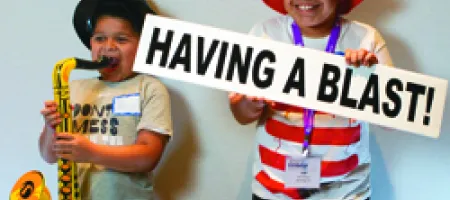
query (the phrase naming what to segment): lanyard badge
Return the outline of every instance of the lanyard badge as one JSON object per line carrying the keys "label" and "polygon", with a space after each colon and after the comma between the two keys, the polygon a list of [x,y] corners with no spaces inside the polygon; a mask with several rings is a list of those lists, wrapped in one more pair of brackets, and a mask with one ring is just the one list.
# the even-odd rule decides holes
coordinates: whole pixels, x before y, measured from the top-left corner
{"label": "lanyard badge", "polygon": [[[299,156],[288,156],[286,159],[286,167],[283,179],[284,185],[287,188],[315,189],[320,188],[321,172],[321,157],[309,156],[309,148],[311,137],[312,131],[314,127],[314,117],[315,111],[311,109],[304,109],[303,113],[304,123],[304,134],[303,151],[303,155]],[[335,49],[339,36],[341,27],[339,17],[338,20],[335,24],[331,32],[326,49],[327,53],[334,53]],[[303,39],[301,34],[300,29],[295,22],[292,25],[295,44],[304,47]]]}
{"label": "lanyard badge", "polygon": [[[315,114],[314,110],[310,109],[304,109],[303,115],[304,121],[304,137],[305,135],[303,146],[303,153],[305,156],[308,155],[308,150],[312,132],[314,124],[314,114]],[[341,21],[339,17],[338,17],[332,29],[325,51],[329,53],[335,53],[335,48],[340,35],[341,27],[340,21],[341,23]],[[299,27],[294,21],[292,24],[292,29],[294,38],[294,42],[296,45],[304,47],[304,44],[302,35]]]}

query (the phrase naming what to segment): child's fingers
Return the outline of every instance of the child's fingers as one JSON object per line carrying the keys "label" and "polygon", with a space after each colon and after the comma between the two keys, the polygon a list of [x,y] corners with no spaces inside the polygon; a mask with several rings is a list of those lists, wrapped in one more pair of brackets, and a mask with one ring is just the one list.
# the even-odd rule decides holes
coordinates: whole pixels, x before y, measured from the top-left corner
{"label": "child's fingers", "polygon": [[250,101],[258,101],[258,97],[254,96],[245,96],[247,100],[248,99]]}
{"label": "child's fingers", "polygon": [[256,96],[247,96],[247,99],[252,100],[250,101],[260,102],[265,100],[264,97]]}
{"label": "child's fingers", "polygon": [[57,106],[55,102],[53,101],[45,101],[44,103],[45,107],[40,111],[40,114],[44,116],[46,118],[50,115],[52,115],[57,112]]}
{"label": "child's fingers", "polygon": [[267,99],[263,97],[257,97],[257,99],[256,100],[260,102],[263,102],[270,105],[274,104],[274,101]]}
{"label": "child's fingers", "polygon": [[259,101],[264,101],[267,100],[263,97],[256,97],[256,100]]}
{"label": "child's fingers", "polygon": [[49,114],[53,113],[57,111],[57,108],[55,107],[46,107],[40,111],[41,114],[45,116]]}
{"label": "child's fingers", "polygon": [[256,107],[259,109],[264,107],[266,103],[272,106],[276,103],[274,101],[265,99],[264,97],[254,96],[248,96],[240,94],[234,93],[230,93],[229,96],[231,103],[239,101],[245,97],[245,99],[254,103],[255,107]]}
{"label": "child's fingers", "polygon": [[75,138],[74,134],[69,133],[65,132],[61,132],[56,134],[56,139],[59,140],[63,140],[67,141],[72,140]]}
{"label": "child's fingers", "polygon": [[370,60],[372,55],[369,53],[365,55],[363,59],[363,64],[364,66],[368,66],[369,68],[370,64]]}
{"label": "child's fingers", "polygon": [[228,96],[230,99],[235,97],[239,95],[239,94],[234,92],[230,92],[229,91]]}
{"label": "child's fingers", "polygon": [[351,65],[356,66],[354,67],[359,67],[358,53],[357,51],[353,51],[351,54]]}
{"label": "child's fingers", "polygon": [[353,50],[349,49],[348,48],[345,52],[345,60],[348,65],[351,65],[351,55]]}
{"label": "child's fingers", "polygon": [[51,108],[55,107],[56,109],[57,105],[56,102],[52,100],[48,100],[44,102],[44,106],[47,108]]}
{"label": "child's fingers", "polygon": [[73,146],[72,142],[64,140],[57,139],[54,143],[53,148],[54,151],[63,152],[70,152],[72,150]]}
{"label": "child's fingers", "polygon": [[61,119],[57,119],[57,120],[52,121],[50,125],[52,126],[50,127],[57,128],[55,127],[61,123]]}
{"label": "child's fingers", "polygon": [[261,100],[259,101],[254,102],[254,104],[258,111],[260,111],[264,108],[265,104],[265,102]]}
{"label": "child's fingers", "polygon": [[243,95],[238,93],[232,92],[230,92],[228,96],[231,103],[233,103],[233,104],[238,102],[242,100],[241,99],[245,96]]}
{"label": "child's fingers", "polygon": [[45,108],[40,111],[40,112],[44,117],[50,114],[51,113],[55,112],[56,110]]}
{"label": "child's fingers", "polygon": [[371,66],[378,63],[378,60],[375,54],[371,53],[369,53],[365,56],[364,61],[365,65],[367,66]]}
{"label": "child's fingers", "polygon": [[60,119],[54,119],[56,120],[51,120],[46,122],[46,126],[52,128],[52,129],[56,129],[57,126],[61,124],[60,123],[63,121]]}
{"label": "child's fingers", "polygon": [[255,107],[259,110],[262,110],[263,109],[265,105],[267,100],[263,97],[254,96],[248,97],[247,98],[253,102]]}
{"label": "child's fingers", "polygon": [[262,107],[261,109],[256,109],[249,113],[248,114],[249,117],[252,118],[260,118],[258,117],[262,115],[261,114],[263,111]]}
{"label": "child's fingers", "polygon": [[275,107],[275,101],[269,100],[265,100],[266,103],[273,107],[274,105]]}
{"label": "child's fingers", "polygon": [[368,51],[364,49],[360,49],[359,51],[358,49],[357,56],[357,57],[359,64],[363,63],[363,65],[365,60],[367,53],[368,55]]}

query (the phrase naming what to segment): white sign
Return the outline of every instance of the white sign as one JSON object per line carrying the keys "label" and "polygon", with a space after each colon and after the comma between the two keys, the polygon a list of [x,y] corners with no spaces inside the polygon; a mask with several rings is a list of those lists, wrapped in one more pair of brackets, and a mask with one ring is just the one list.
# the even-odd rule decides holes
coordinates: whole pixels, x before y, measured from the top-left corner
{"label": "white sign", "polygon": [[354,68],[347,65],[343,57],[316,50],[304,48],[230,31],[158,16],[148,15],[145,22],[133,70],[137,72],[163,77],[222,90],[263,97],[280,102],[313,109],[355,119],[363,120],[376,124],[434,138],[439,136],[443,114],[447,88],[447,80],[380,65],[369,68],[364,67]]}

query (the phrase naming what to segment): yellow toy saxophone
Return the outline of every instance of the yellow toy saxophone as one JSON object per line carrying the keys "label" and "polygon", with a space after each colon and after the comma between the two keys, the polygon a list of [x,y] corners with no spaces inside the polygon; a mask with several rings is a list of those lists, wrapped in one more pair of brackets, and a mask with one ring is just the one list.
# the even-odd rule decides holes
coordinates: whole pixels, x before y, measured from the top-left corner
{"label": "yellow toy saxophone", "polygon": [[[70,95],[69,82],[70,74],[73,69],[80,69],[93,70],[108,67],[110,62],[110,59],[103,57],[95,62],[74,58],[63,59],[56,64],[53,70],[53,81],[54,99],[58,106],[57,109],[61,117],[61,123],[56,128],[56,132],[73,132],[72,109],[70,102]],[[64,159],[58,159],[58,193],[59,200],[80,200],[80,192],[77,177],[77,168],[75,162]]]}
{"label": "yellow toy saxophone", "polygon": [[[95,70],[98,69],[108,67],[112,60],[112,59],[106,57],[102,57],[96,61],[89,61],[76,58],[69,58],[58,61],[54,67],[52,77],[54,95],[54,99],[58,106],[57,110],[61,116],[61,123],[56,126],[56,132],[67,132],[71,133],[73,131],[72,110],[70,102],[70,95],[69,82],[70,74],[73,69]],[[45,185],[45,179],[41,172],[33,170],[24,174],[16,183],[10,193],[10,200],[52,200],[48,189]],[[64,159],[58,159],[58,200],[80,200],[80,192],[77,177],[77,168],[75,162]]]}

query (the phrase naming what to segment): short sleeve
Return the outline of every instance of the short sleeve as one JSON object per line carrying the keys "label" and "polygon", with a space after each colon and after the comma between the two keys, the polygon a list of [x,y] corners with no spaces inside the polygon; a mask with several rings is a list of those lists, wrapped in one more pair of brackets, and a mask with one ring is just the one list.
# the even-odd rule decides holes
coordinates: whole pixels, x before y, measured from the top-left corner
{"label": "short sleeve", "polygon": [[386,43],[384,39],[378,31],[375,31],[374,34],[374,52],[378,58],[379,64],[381,64],[392,67],[394,66]]}
{"label": "short sleeve", "polygon": [[143,84],[141,94],[142,101],[141,106],[141,112],[142,114],[137,126],[137,132],[143,129],[167,135],[172,137],[173,131],[171,113],[170,96],[168,91],[164,84],[159,81],[155,79],[150,79],[150,81],[146,81]]}
{"label": "short sleeve", "polygon": [[256,24],[252,27],[248,33],[248,34],[252,36],[256,36],[258,37],[263,35],[263,29],[261,23],[258,23]]}

